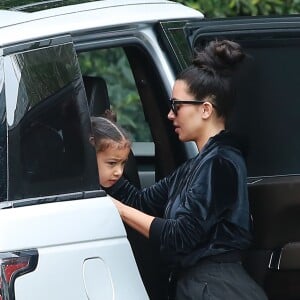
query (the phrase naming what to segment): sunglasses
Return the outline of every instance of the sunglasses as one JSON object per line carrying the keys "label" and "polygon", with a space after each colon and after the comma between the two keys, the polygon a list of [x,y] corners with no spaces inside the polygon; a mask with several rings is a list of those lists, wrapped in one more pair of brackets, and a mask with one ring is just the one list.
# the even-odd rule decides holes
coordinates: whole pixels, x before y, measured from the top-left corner
{"label": "sunglasses", "polygon": [[174,98],[170,98],[172,99],[169,99],[171,109],[175,115],[176,117],[178,113],[178,105],[185,104],[191,104],[195,105],[202,104],[207,101],[201,100],[178,100]]}

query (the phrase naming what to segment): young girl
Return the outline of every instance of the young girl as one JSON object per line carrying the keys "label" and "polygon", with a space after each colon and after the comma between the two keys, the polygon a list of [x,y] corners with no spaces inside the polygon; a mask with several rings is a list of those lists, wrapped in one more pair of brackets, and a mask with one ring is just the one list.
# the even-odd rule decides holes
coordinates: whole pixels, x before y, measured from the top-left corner
{"label": "young girl", "polygon": [[104,117],[91,117],[92,129],[92,136],[90,137],[90,141],[96,150],[98,168],[99,180],[101,186],[105,188],[110,187],[119,180],[123,173],[125,164],[128,158],[131,146],[131,141],[128,134],[115,122],[115,115],[111,111],[107,110],[105,113]]}
{"label": "young girl", "polygon": [[[92,136],[90,137],[90,141],[96,150],[99,177],[99,181],[102,188],[110,188],[115,182],[119,180],[124,171],[124,167],[129,155],[131,146],[131,140],[127,132],[118,125],[114,114],[109,110],[107,110],[103,117],[91,117],[92,131]],[[125,224],[128,240],[129,240],[137,262],[138,267],[148,293],[153,299],[157,299],[156,295],[159,293],[161,296],[162,292],[155,290],[160,283],[160,275],[156,273],[159,267],[157,259],[152,259],[155,255],[146,240]]]}

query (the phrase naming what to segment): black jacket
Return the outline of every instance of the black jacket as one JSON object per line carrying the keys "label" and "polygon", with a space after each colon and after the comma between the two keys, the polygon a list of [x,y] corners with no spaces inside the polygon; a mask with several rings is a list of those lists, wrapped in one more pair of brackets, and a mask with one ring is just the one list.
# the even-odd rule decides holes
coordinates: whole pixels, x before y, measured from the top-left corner
{"label": "black jacket", "polygon": [[245,163],[241,153],[240,147],[230,133],[223,131],[221,133],[211,138],[196,157],[187,161],[170,175],[148,188],[138,190],[122,177],[113,187],[106,190],[109,194],[126,204],[136,208],[146,213],[156,217],[150,226],[150,240],[159,246],[162,257],[166,263],[173,266],[188,267],[193,265],[202,258],[238,249],[245,249],[249,246],[251,238],[251,227],[246,180],[247,176]]}

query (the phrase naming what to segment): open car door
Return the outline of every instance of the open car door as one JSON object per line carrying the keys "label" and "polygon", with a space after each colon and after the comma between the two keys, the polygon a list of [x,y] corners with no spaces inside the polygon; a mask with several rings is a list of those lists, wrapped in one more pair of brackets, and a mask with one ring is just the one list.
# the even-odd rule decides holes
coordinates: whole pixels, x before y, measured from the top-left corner
{"label": "open car door", "polygon": [[1,172],[0,226],[2,233],[0,237],[0,299],[79,299],[147,299],[147,295],[139,274],[124,226],[116,209],[111,200],[99,186],[99,182],[95,150],[89,142],[90,132],[90,117],[82,77],[71,37],[67,35],[2,47],[0,54],[0,88],[2,149]]}
{"label": "open car door", "polygon": [[299,136],[300,120],[300,78],[299,74],[300,66],[300,16],[271,18],[261,17],[250,18],[208,20],[180,23],[175,22],[161,23],[161,29],[165,50],[171,52],[174,58],[173,64],[177,72],[191,63],[192,49],[202,48],[208,41],[216,39],[229,39],[240,43],[248,54],[245,65],[236,79],[237,89],[237,105],[228,128],[238,134],[244,139],[247,149],[248,180],[250,201],[254,223],[254,243],[244,261],[246,267],[255,280],[263,286],[269,298],[273,300],[286,299],[300,299],[300,154],[300,140]]}

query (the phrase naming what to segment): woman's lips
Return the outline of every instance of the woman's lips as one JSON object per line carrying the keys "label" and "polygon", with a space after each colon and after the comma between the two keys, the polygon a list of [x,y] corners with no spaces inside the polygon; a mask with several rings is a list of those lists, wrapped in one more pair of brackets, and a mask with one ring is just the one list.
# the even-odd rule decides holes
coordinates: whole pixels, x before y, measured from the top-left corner
{"label": "woman's lips", "polygon": [[181,128],[177,126],[173,126],[176,128],[174,129],[177,134],[178,132],[180,129]]}

